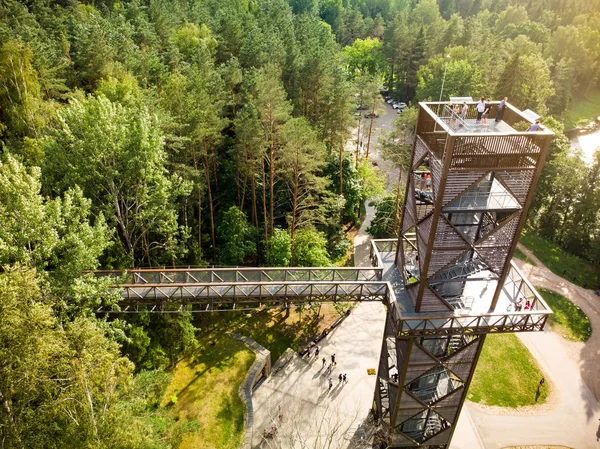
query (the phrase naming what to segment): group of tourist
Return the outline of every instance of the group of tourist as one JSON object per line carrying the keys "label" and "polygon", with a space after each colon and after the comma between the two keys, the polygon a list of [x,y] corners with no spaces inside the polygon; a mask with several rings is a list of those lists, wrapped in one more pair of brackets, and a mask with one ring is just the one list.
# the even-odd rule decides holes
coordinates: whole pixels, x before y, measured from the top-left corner
{"label": "group of tourist", "polygon": [[514,304],[512,303],[511,302],[507,308],[507,312],[511,312],[513,311],[518,312],[524,310],[529,310],[532,308],[532,304],[529,300],[525,300],[521,297],[519,297],[515,302]]}
{"label": "group of tourist", "polygon": [[[327,359],[324,357],[322,357],[322,363],[321,370],[325,369],[323,373],[324,377],[330,376],[334,370],[337,366],[336,354],[335,353],[330,356],[330,362],[326,369]],[[311,344],[306,347],[305,354],[309,361],[318,359],[320,354],[321,348],[312,341]],[[344,384],[348,382],[347,378],[347,374],[341,374],[341,372],[338,376],[338,385]],[[328,377],[328,389],[331,390],[333,386],[333,377]]]}
{"label": "group of tourist", "polygon": [[[450,105],[452,112],[451,122],[454,130],[457,130],[457,121],[460,119],[459,127],[462,127],[465,122],[466,121],[469,109],[467,102],[463,102],[462,108],[459,104]],[[491,108],[491,99],[489,98],[481,97],[479,102],[476,105],[477,116],[476,119],[476,124],[481,124],[482,126],[486,126]],[[497,106],[495,121],[497,123],[502,120],[503,115],[508,98],[504,97]],[[539,118],[534,123],[530,125],[526,131],[534,132],[535,131],[542,131],[545,129],[541,126]]]}
{"label": "group of tourist", "polygon": [[[477,103],[476,108],[477,114],[476,123],[485,126],[487,122],[491,108],[491,99],[489,98],[481,97],[479,102]],[[469,107],[466,101],[464,101],[462,107],[458,104],[450,105],[452,112],[452,125],[455,130],[457,129],[457,122],[460,117],[461,120],[460,127],[462,127],[468,115]],[[504,97],[499,103],[497,107],[497,111],[495,121],[496,123],[501,121],[506,103],[508,98]]]}

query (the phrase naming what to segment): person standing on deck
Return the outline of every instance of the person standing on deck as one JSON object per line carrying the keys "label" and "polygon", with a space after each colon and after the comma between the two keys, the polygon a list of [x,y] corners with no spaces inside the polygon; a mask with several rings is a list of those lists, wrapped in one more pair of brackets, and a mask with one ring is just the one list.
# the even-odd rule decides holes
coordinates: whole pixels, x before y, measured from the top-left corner
{"label": "person standing on deck", "polygon": [[479,123],[481,122],[482,116],[485,110],[486,106],[484,97],[481,97],[479,102],[478,102],[476,107],[477,111],[477,118],[476,122]]}
{"label": "person standing on deck", "polygon": [[503,114],[505,105],[506,105],[507,99],[507,97],[504,97],[500,102],[498,105],[497,113],[496,117],[495,122],[500,122],[502,119]]}
{"label": "person standing on deck", "polygon": [[482,116],[482,125],[487,125],[487,119],[488,119],[491,106],[490,99],[488,98],[485,103],[485,108],[484,112]]}
{"label": "person standing on deck", "polygon": [[463,105],[461,113],[461,117],[463,121],[466,120],[468,112],[468,106],[466,102],[464,102]]}

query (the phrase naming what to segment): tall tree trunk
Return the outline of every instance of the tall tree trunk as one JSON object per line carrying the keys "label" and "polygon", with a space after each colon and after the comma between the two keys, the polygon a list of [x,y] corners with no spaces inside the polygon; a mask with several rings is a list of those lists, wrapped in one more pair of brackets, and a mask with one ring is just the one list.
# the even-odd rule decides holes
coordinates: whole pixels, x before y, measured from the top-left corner
{"label": "tall tree trunk", "polygon": [[295,238],[296,222],[296,218],[298,203],[298,195],[299,173],[298,160],[296,159],[294,174],[294,182],[292,200],[292,221],[290,231],[290,248],[292,256],[291,257],[291,264],[293,267],[294,259],[294,246]]}
{"label": "tall tree trunk", "polygon": [[264,227],[265,239],[265,251],[268,252],[268,218],[267,211],[266,188],[266,184],[265,163],[264,158],[262,158],[262,166],[261,164],[262,172],[262,184],[263,206]]}
{"label": "tall tree trunk", "polygon": [[368,139],[366,155],[365,160],[368,161],[369,157],[370,145],[371,141],[372,131],[374,119],[374,113],[375,107],[373,106],[371,113],[370,124],[369,128]]}
{"label": "tall tree trunk", "polygon": [[343,156],[344,144],[342,139],[340,139],[339,154],[339,194],[343,196]]}
{"label": "tall tree trunk", "polygon": [[271,143],[269,161],[269,181],[270,187],[270,220],[269,235],[273,235],[274,229],[274,187],[275,165],[275,139],[273,139]]}
{"label": "tall tree trunk", "polygon": [[402,171],[403,170],[399,169],[399,174],[397,184],[395,203],[394,210],[394,223],[393,228],[395,235],[399,235],[399,212],[400,200],[402,180]]}
{"label": "tall tree trunk", "polygon": [[251,191],[252,201],[251,210],[252,220],[253,224],[256,229],[256,244],[258,259],[259,264],[261,260],[261,254],[259,242],[259,234],[258,230],[259,226],[258,221],[257,206],[256,201],[257,203],[255,188],[255,176],[253,172],[251,174]]}
{"label": "tall tree trunk", "polygon": [[210,167],[209,163],[208,156],[205,152],[204,160],[205,170],[205,176],[206,180],[209,203],[209,212],[211,228],[212,252],[212,256],[214,262],[216,259],[216,246],[215,229],[214,214],[213,199],[210,178]]}
{"label": "tall tree trunk", "polygon": [[119,200],[114,181],[111,181],[111,194],[115,211],[116,219],[118,224],[121,231],[122,237],[130,254],[132,264],[135,264],[134,251],[129,232],[122,213]]}
{"label": "tall tree trunk", "polygon": [[359,148],[361,141],[361,132],[362,114],[362,110],[363,109],[359,110],[359,116],[357,134],[356,158],[355,163],[356,167],[358,167],[359,153]]}
{"label": "tall tree trunk", "polygon": [[[197,190],[197,195],[198,217],[198,225],[197,229],[198,243],[198,247],[201,253],[202,244],[201,246],[201,193],[200,186],[198,183]],[[197,177],[199,173],[198,164],[198,159],[197,154],[195,150],[195,146],[192,147],[192,154],[195,172]]]}

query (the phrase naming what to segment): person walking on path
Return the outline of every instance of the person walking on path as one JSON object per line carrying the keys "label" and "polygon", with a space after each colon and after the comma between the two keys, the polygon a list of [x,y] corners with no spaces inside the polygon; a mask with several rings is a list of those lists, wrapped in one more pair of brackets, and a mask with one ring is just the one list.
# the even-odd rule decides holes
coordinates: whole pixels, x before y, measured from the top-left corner
{"label": "person walking on path", "polygon": [[332,380],[332,379],[330,376],[328,379],[328,388],[330,391],[333,385]]}
{"label": "person walking on path", "polygon": [[320,349],[318,345],[315,350],[315,357],[319,358],[318,357],[320,352]]}
{"label": "person walking on path", "polygon": [[326,359],[324,356],[322,359],[322,368],[324,368],[326,363]]}
{"label": "person walking on path", "polygon": [[502,119],[503,114],[505,106],[506,106],[507,98],[508,97],[505,97],[499,102],[497,112],[495,120],[496,123],[501,121]]}
{"label": "person walking on path", "polygon": [[343,374],[343,382],[344,384],[348,382],[347,379],[347,375],[345,374]]}
{"label": "person walking on path", "polygon": [[343,379],[343,375],[340,373],[338,377],[339,383],[340,384],[341,384]]}
{"label": "person walking on path", "polygon": [[467,102],[464,102],[463,105],[461,113],[461,117],[463,121],[465,121],[467,117],[468,111],[468,107]]}
{"label": "person walking on path", "polygon": [[336,364],[335,357],[335,353],[331,355],[331,360],[332,364]]}

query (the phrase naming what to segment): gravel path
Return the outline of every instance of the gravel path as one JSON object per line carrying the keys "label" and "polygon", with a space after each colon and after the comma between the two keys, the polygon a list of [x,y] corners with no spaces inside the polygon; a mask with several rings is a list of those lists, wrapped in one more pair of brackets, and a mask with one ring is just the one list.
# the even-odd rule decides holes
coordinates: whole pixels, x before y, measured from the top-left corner
{"label": "gravel path", "polygon": [[552,273],[526,248],[519,244],[519,249],[538,266],[534,266],[517,259],[517,265],[535,286],[552,290],[568,298],[581,308],[589,318],[593,329],[592,337],[586,343],[574,343],[566,341],[559,335],[549,330],[539,333],[518,333],[518,337],[526,345],[556,388],[549,404],[540,407],[511,410],[480,406],[469,403],[467,407],[486,449],[523,445],[561,445],[578,449],[600,449],[600,406],[597,399],[600,391],[600,318],[599,313],[600,299],[590,290],[579,287]]}
{"label": "gravel path", "polygon": [[519,244],[519,248],[528,258],[534,262],[536,267],[515,259],[518,266],[534,285],[554,291],[566,297],[583,310],[588,317],[592,327],[592,334],[589,340],[584,343],[562,340],[570,359],[580,367],[581,376],[597,400],[600,400],[600,297],[596,296],[593,291],[576,285],[551,272],[540,260],[536,258],[530,250]]}

